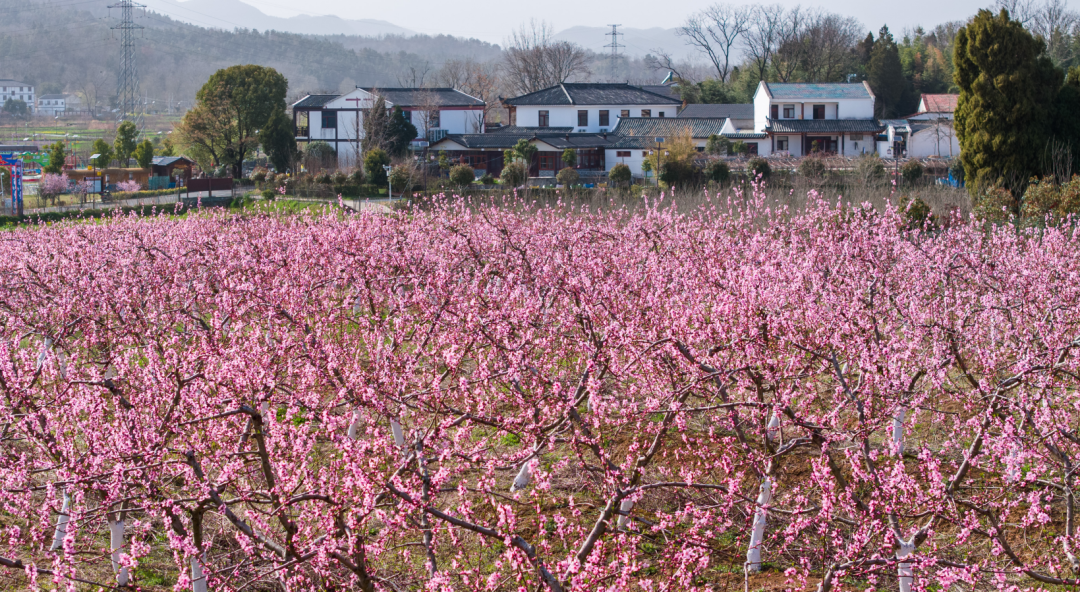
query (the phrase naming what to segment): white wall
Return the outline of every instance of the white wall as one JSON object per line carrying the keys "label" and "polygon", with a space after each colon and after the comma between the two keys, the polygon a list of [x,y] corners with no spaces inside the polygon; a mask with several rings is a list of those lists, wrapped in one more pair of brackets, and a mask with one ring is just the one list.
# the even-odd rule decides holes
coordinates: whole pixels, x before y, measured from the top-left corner
{"label": "white wall", "polygon": [[960,147],[958,139],[948,122],[943,122],[941,125],[922,130],[909,138],[907,148],[907,157],[922,158],[933,156],[952,157],[960,156]]}
{"label": "white wall", "polygon": [[[616,164],[622,163],[627,165],[630,169],[635,179],[644,178],[644,173],[641,168],[644,158],[643,153],[648,151],[640,149],[623,150],[607,149],[605,156],[605,162],[606,170],[610,171]],[[618,157],[616,153],[630,151],[630,156],[626,157]],[[655,154],[651,157],[655,160]]]}
{"label": "white wall", "polygon": [[[524,106],[516,108],[516,125],[524,127],[537,127],[539,123],[539,112],[546,109],[549,113],[549,127],[573,127],[575,132],[599,133],[603,128],[610,132],[617,126],[621,110],[630,110],[629,117],[640,117],[642,108],[651,110],[651,117],[658,118],[662,112],[667,119],[677,117],[678,105],[662,105],[590,105]],[[589,125],[585,127],[578,127],[578,110],[586,110],[589,114]],[[599,126],[599,114],[600,110],[607,110],[609,114],[609,126]]]}
{"label": "white wall", "polygon": [[[433,129],[445,129],[450,134],[464,134],[483,133],[483,108],[465,110],[461,109],[445,109],[439,111],[439,126]],[[418,138],[426,138],[427,131],[424,127],[424,113],[420,111],[412,111],[412,124],[417,127]]]}

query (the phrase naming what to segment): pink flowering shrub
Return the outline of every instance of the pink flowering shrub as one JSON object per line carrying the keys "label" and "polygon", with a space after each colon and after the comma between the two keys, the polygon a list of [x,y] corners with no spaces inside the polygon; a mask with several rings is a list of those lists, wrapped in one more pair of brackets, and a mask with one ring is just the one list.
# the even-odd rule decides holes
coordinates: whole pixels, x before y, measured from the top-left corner
{"label": "pink flowering shrub", "polygon": [[[1077,584],[1074,466],[1080,456],[1080,237],[1054,227],[1031,234],[958,222],[932,234],[909,228],[899,212],[815,205],[797,216],[716,204],[686,215],[654,210],[597,214],[450,206],[385,215],[303,217],[192,215],[184,219],[119,217],[100,225],[70,224],[10,233],[0,245],[0,557],[22,587],[27,574],[67,583],[70,577],[124,584],[152,551],[173,557],[177,590],[250,589],[250,582],[278,580],[292,590],[712,590],[738,586],[730,574],[775,565],[791,589],[1010,589]],[[88,253],[111,253],[107,273]],[[111,563],[116,581],[101,580]]]}
{"label": "pink flowering shrub", "polygon": [[142,190],[142,186],[136,181],[132,180],[127,180],[116,183],[116,190],[119,192],[136,192]]}
{"label": "pink flowering shrub", "polygon": [[40,196],[45,200],[52,200],[54,203],[59,195],[68,191],[70,186],[70,178],[65,174],[57,174],[47,173],[43,175],[38,184],[38,191]]}

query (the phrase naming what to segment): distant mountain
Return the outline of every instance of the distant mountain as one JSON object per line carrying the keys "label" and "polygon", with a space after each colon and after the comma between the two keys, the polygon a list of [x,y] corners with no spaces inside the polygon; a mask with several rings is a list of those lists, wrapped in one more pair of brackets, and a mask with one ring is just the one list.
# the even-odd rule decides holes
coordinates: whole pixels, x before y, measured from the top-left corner
{"label": "distant mountain", "polygon": [[[632,57],[642,57],[658,48],[667,52],[674,57],[681,58],[692,54],[693,50],[685,44],[685,39],[678,36],[675,29],[667,29],[656,27],[647,29],[620,28],[619,44],[626,47],[620,49],[620,53]],[[573,42],[597,53],[610,53],[611,49],[604,46],[611,43],[611,27],[597,27],[575,26],[555,34],[556,39]]]}
{"label": "distant mountain", "polygon": [[231,30],[237,28],[264,31],[270,30],[300,34],[317,35],[352,35],[370,37],[415,35],[415,32],[382,20],[368,19],[352,20],[330,15],[324,16],[301,15],[286,18],[267,15],[255,7],[238,0],[145,0],[148,9],[171,18],[199,26]]}

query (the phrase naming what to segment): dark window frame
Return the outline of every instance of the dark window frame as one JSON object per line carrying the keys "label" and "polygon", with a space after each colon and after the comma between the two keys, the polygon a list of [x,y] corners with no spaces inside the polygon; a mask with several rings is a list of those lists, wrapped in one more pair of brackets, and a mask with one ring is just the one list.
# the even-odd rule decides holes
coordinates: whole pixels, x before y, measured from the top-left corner
{"label": "dark window frame", "polygon": [[651,109],[642,109],[641,112],[641,117],[644,118],[651,118]]}
{"label": "dark window frame", "polygon": [[[818,119],[823,120],[826,118],[826,105],[822,104],[815,104],[812,108],[813,115],[813,119],[818,120]],[[820,112],[820,117],[818,116]]]}
{"label": "dark window frame", "polygon": [[337,111],[321,111],[321,129],[336,129],[337,125]]}
{"label": "dark window frame", "polygon": [[545,110],[538,110],[538,127],[549,127],[550,123],[550,115],[549,111]]}
{"label": "dark window frame", "polygon": [[630,116],[630,110],[626,109],[620,111],[620,118],[629,118]]}
{"label": "dark window frame", "polygon": [[770,116],[771,114],[771,119],[775,120],[779,119],[779,105],[775,104],[771,105],[771,109]]}
{"label": "dark window frame", "polygon": [[607,127],[610,125],[609,110],[600,110],[598,117],[600,127]]}
{"label": "dark window frame", "polygon": [[580,127],[588,127],[588,110],[578,110],[577,117],[577,125]]}

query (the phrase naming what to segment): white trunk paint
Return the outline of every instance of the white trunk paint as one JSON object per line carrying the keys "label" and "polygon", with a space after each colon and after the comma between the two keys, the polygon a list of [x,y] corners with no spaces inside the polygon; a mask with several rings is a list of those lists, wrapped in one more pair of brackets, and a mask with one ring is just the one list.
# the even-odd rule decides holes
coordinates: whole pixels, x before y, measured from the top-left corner
{"label": "white trunk paint", "polygon": [[358,439],[361,426],[361,421],[360,414],[358,410],[353,410],[353,421],[349,426],[347,435],[350,439],[354,440]]}
{"label": "white trunk paint", "polygon": [[270,407],[269,403],[265,401],[261,403],[260,409],[260,413],[263,419],[264,427],[270,420]]}
{"label": "white trunk paint", "polygon": [[767,512],[764,507],[770,503],[772,493],[771,489],[772,485],[770,477],[765,477],[761,485],[753,521],[752,534],[747,553],[747,572],[758,573],[761,568],[761,549],[767,517]]}
{"label": "white trunk paint", "polygon": [[905,436],[904,423],[907,411],[906,407],[898,406],[893,419],[892,434],[892,442],[897,455],[902,455],[904,451],[904,434]]}
{"label": "white trunk paint", "polygon": [[360,314],[362,311],[361,300],[361,296],[358,295],[355,300],[351,311],[355,314]]}
{"label": "white trunk paint", "polygon": [[520,470],[514,480],[510,490],[512,492],[522,490],[529,485],[531,478],[530,460],[526,460],[522,465]]}
{"label": "white trunk paint", "polygon": [[51,350],[53,346],[53,340],[47,336],[44,341],[42,349],[37,360],[36,370],[41,370],[47,358],[48,354]]}
{"label": "white trunk paint", "polygon": [[68,357],[66,353],[62,351],[57,353],[57,361],[59,373],[62,379],[65,380],[67,379],[67,367]]}
{"label": "white trunk paint", "polygon": [[767,438],[770,442],[775,441],[778,435],[780,423],[780,419],[777,413],[774,410],[767,427],[767,432],[766,434]]}
{"label": "white trunk paint", "polygon": [[192,585],[192,592],[208,592],[208,589],[206,579],[203,570],[202,562],[198,556],[193,556],[190,561]]}
{"label": "white trunk paint", "polygon": [[110,363],[106,367],[104,374],[104,379],[111,379],[117,376],[116,368]]}
{"label": "white trunk paint", "polygon": [[62,507],[59,514],[54,534],[54,540],[50,550],[55,551],[62,549],[63,545],[63,541],[66,535],[66,530],[69,519],[69,513],[71,499],[70,494],[65,491],[63,495]]}
{"label": "white trunk paint", "polygon": [[619,516],[617,522],[618,529],[624,528],[629,519],[628,515],[633,508],[635,502],[631,500],[623,500],[620,505],[620,511],[624,513]]}
{"label": "white trunk paint", "polygon": [[[898,565],[899,592],[911,592],[913,583],[913,571],[911,563],[901,561]],[[897,552],[897,559],[902,560],[910,556],[915,551],[915,546],[913,542],[900,540],[898,538],[899,548]]]}
{"label": "white trunk paint", "polygon": [[124,535],[125,525],[123,519],[114,521],[110,519],[109,524],[110,537],[111,559],[113,569],[117,576],[117,585],[122,587],[127,585],[129,579],[128,568],[120,566],[124,544]]}
{"label": "white trunk paint", "polygon": [[391,419],[390,421],[393,437],[396,445],[400,447],[404,447],[405,441],[403,430],[401,424],[395,419]]}

